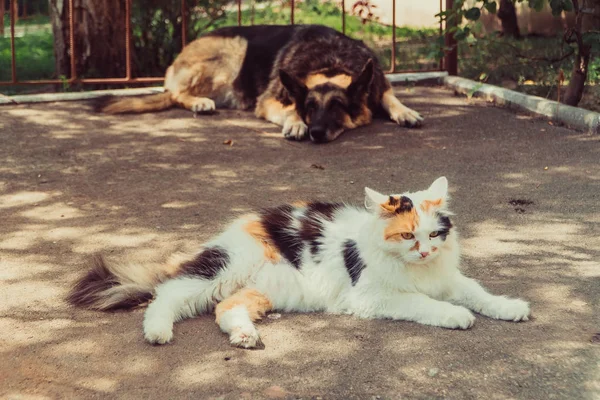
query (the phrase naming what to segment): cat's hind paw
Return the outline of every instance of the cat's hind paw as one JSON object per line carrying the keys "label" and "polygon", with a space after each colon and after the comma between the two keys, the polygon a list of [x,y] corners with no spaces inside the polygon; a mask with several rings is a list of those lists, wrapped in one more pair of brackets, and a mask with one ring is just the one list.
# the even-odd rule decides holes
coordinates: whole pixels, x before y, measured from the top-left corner
{"label": "cat's hind paw", "polygon": [[258,331],[253,327],[248,327],[244,328],[240,327],[233,329],[230,335],[230,343],[234,346],[248,349],[253,348],[260,348],[264,346],[260,338]]}
{"label": "cat's hind paw", "polygon": [[531,313],[529,303],[520,299],[511,299],[500,297],[489,306],[488,316],[496,319],[516,322],[529,320],[530,315]]}

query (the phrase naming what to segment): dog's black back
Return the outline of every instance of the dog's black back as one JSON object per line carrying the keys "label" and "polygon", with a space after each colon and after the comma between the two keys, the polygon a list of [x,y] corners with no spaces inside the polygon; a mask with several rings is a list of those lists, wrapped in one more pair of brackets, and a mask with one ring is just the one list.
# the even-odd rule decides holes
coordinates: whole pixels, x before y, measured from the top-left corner
{"label": "dog's black back", "polygon": [[[226,27],[213,31],[205,36],[232,37],[240,36],[248,40],[248,48],[239,74],[233,85],[236,91],[243,95],[245,104],[250,108],[254,106],[256,98],[266,90],[271,82],[279,81],[278,72],[280,68],[301,80],[314,71],[325,70],[330,74],[341,73],[357,76],[370,58],[374,63],[374,76],[368,100],[370,109],[377,110],[383,90],[389,87],[375,55],[362,41],[352,39],[329,27],[318,25],[258,25],[254,26]],[[282,85],[276,85],[274,96],[284,104],[291,104],[293,100]]]}

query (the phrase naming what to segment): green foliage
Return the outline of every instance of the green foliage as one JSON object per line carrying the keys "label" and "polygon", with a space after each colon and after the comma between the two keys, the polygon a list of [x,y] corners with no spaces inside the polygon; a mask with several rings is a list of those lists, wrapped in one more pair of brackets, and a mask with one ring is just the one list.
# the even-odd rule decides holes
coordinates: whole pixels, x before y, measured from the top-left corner
{"label": "green foliage", "polygon": [[[36,14],[28,16],[27,18],[19,18],[16,22],[15,26],[17,27],[21,26],[36,25],[44,25],[50,23],[50,19],[48,15]],[[10,14],[7,9],[4,16],[5,29],[10,28]]]}
{"label": "green foliage", "polygon": [[546,0],[528,0],[528,6],[538,12],[542,10],[546,2]]}
{"label": "green foliage", "polygon": [[492,14],[495,14],[497,11],[497,3],[495,2],[487,2],[489,3],[484,3],[484,8],[485,6],[486,10]]}
{"label": "green foliage", "polygon": [[[491,13],[497,12],[495,0],[471,0],[467,8],[464,0],[456,0],[452,9],[436,14],[440,21],[446,21],[449,26],[448,33],[452,34],[458,43],[458,57],[460,74],[473,79],[479,79],[491,83],[517,85],[520,90],[529,91],[535,86],[537,95],[553,96],[557,89],[557,83],[561,72],[567,72],[567,79],[573,67],[574,54],[582,50],[577,47],[577,41],[571,37],[579,35],[570,29],[567,36],[572,38],[566,44],[562,35],[555,38],[536,38],[528,37],[523,40],[515,40],[499,37],[495,34],[482,34],[479,20],[484,9]],[[587,91],[598,93],[600,84],[599,76],[600,54],[600,33],[596,31],[581,33],[582,42],[591,47],[591,56],[588,68],[588,85],[595,89]],[[557,16],[564,12],[573,11],[573,0],[528,0],[527,4],[531,8],[540,12],[547,3],[550,7],[553,15]],[[450,50],[438,44],[442,52]],[[525,0],[512,0],[522,4]]]}
{"label": "green foliage", "polygon": [[600,57],[596,57],[592,59],[591,59],[588,66],[588,78],[589,82],[594,83],[600,87]]}
{"label": "green foliage", "polygon": [[[168,0],[147,0],[142,7],[139,2],[132,2],[133,73],[137,76],[163,76],[165,70],[181,50],[181,3]],[[401,27],[396,29],[397,42],[396,49],[396,64],[399,70],[406,69],[416,70],[437,67],[439,60],[443,55],[443,39],[436,28],[419,30]],[[16,38],[19,79],[48,79],[57,78],[54,71],[53,37],[48,23],[43,30],[31,35],[28,30],[24,38]],[[188,12],[188,21],[187,43],[203,33],[226,25],[237,25],[237,8],[232,0],[199,0]],[[361,18],[347,14],[346,19],[346,33],[350,36],[363,40],[374,49],[380,60],[384,69],[389,69],[391,64],[391,46],[392,28],[374,21],[364,22]],[[295,23],[314,23],[326,25],[342,31],[342,10],[336,3],[317,0],[308,0],[295,5]],[[254,8],[242,9],[242,21],[244,25],[256,24],[290,24],[290,10],[288,1],[257,1]],[[11,80],[9,38],[0,39],[0,80]],[[49,23],[48,17],[35,17],[36,21]],[[93,71],[86,71],[85,76],[95,76]],[[0,92],[7,93],[6,86],[0,87]],[[40,26],[28,27],[32,32]]]}
{"label": "green foliage", "polygon": [[480,79],[493,84],[501,84],[506,80],[518,83],[528,81],[543,82],[549,84],[555,82],[560,69],[569,69],[569,60],[564,60],[553,63],[549,61],[560,58],[563,53],[562,37],[547,38],[543,37],[534,37],[523,40],[518,40],[490,35],[467,42],[460,42],[459,47],[459,68],[463,76],[476,80]]}
{"label": "green foliage", "polygon": [[[522,92],[556,100],[560,73],[562,71],[568,76],[573,66],[574,57],[565,57],[572,49],[564,43],[562,36],[550,37],[528,37],[522,40],[498,37],[494,35],[487,35],[459,43],[459,68],[461,76],[487,83],[503,86],[507,86]],[[587,87],[582,101],[578,106],[600,112],[600,57],[593,57],[588,66],[588,72]]]}
{"label": "green foliage", "polygon": [[475,21],[479,19],[481,15],[481,11],[480,9],[476,7],[472,7],[464,12],[464,15],[466,19],[473,21]]}
{"label": "green foliage", "polygon": [[549,0],[549,3],[552,10],[552,15],[556,16],[560,15],[563,11],[568,12],[572,11],[573,9],[573,5],[571,0]]}
{"label": "green foliage", "polygon": [[[497,11],[497,5],[496,0],[475,0],[469,2],[470,8],[464,8],[465,0],[456,0],[453,5],[452,9],[441,12],[435,15],[441,22],[447,21],[451,26],[456,25],[449,32],[454,34],[454,38],[459,41],[464,40],[471,34],[471,31],[467,31],[463,28],[456,28],[456,26],[460,26],[466,18],[468,24],[472,24],[476,22],[480,19],[482,10],[485,9],[490,13],[495,14]],[[537,11],[541,11],[546,3],[550,4],[553,15],[557,16],[564,12],[573,11],[573,5],[572,0],[527,0],[529,7]],[[516,3],[523,3],[525,0],[512,0]]]}
{"label": "green foliage", "polygon": [[[55,66],[53,43],[53,37],[50,31],[45,30],[36,34],[26,34],[24,37],[15,37],[16,62],[18,69],[18,74],[17,76],[19,80],[41,79],[49,79],[53,77]],[[11,50],[9,37],[0,37],[0,81],[8,81],[12,79],[11,70]],[[1,86],[0,90],[5,91]]]}
{"label": "green foliage", "polygon": [[[396,50],[396,64],[398,69],[426,69],[438,66],[440,53],[439,47],[434,47],[430,44],[442,40],[437,29],[413,29],[399,26],[396,30],[397,41]],[[364,22],[360,17],[346,14],[346,34],[364,41],[375,51],[384,69],[389,69],[391,65],[391,47],[392,27],[373,21]],[[340,6],[333,2],[323,2],[319,0],[308,0],[301,3],[297,3],[294,15],[296,24],[322,24],[342,32],[342,14]],[[273,1],[265,1],[262,5],[254,8],[242,10],[242,21],[244,25],[255,24],[289,24],[291,11],[287,2]],[[214,28],[237,24],[237,12],[229,12],[224,18],[213,25]]]}

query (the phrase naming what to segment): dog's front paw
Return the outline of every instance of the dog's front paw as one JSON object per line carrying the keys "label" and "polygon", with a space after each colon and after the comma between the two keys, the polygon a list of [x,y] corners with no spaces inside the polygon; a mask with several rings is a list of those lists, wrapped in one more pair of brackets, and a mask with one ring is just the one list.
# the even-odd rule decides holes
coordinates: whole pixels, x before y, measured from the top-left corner
{"label": "dog's front paw", "polygon": [[172,324],[164,323],[144,323],[144,336],[146,340],[150,343],[155,344],[164,344],[168,343],[172,340],[173,336],[173,328]]}
{"label": "dog's front paw", "polygon": [[393,110],[390,111],[390,119],[398,124],[403,125],[409,127],[420,127],[424,119],[419,113],[405,106],[401,107],[397,107]]}
{"label": "dog's front paw", "polygon": [[284,124],[283,128],[282,133],[285,138],[289,140],[301,140],[305,139],[307,135],[308,129],[307,125],[301,120],[293,119],[287,119]]}
{"label": "dog's front paw", "polygon": [[510,299],[502,297],[498,297],[489,306],[486,314],[490,317],[497,319],[509,321],[527,321],[531,313],[529,303],[520,299]]}
{"label": "dog's front paw", "polygon": [[249,326],[244,328],[240,327],[235,328],[231,331],[230,338],[230,343],[236,347],[249,348],[253,348],[262,347],[263,345],[258,332],[253,326]]}
{"label": "dog's front paw", "polygon": [[211,112],[215,110],[216,108],[215,102],[211,99],[207,98],[197,98],[192,105],[191,110],[195,113],[202,113]]}
{"label": "dog's front paw", "polygon": [[440,319],[438,325],[445,328],[456,329],[467,329],[471,327],[475,322],[475,318],[473,314],[466,308],[459,306],[453,306],[447,309]]}

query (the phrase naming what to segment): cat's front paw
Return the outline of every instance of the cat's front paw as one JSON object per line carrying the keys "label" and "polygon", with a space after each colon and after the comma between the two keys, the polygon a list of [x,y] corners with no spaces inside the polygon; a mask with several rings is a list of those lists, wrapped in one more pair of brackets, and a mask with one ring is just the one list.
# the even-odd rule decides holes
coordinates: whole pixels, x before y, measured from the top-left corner
{"label": "cat's front paw", "polygon": [[490,317],[497,319],[509,321],[527,321],[531,313],[529,303],[520,299],[510,299],[502,297],[499,297],[489,306],[486,314]]}
{"label": "cat's front paw", "polygon": [[455,329],[468,329],[474,324],[475,320],[475,316],[466,308],[459,306],[454,306],[447,309],[447,311],[443,314],[439,323],[439,326],[446,328]]}
{"label": "cat's front paw", "polygon": [[244,328],[240,327],[233,329],[230,335],[230,343],[236,347],[249,348],[253,348],[262,347],[263,345],[258,332],[253,326]]}
{"label": "cat's front paw", "polygon": [[144,330],[144,336],[146,340],[150,343],[155,344],[164,344],[168,343],[172,340],[173,336],[173,332],[172,327],[162,326],[164,327],[146,327]]}
{"label": "cat's front paw", "polygon": [[173,324],[170,322],[160,318],[146,318],[144,321],[144,336],[146,340],[150,343],[155,344],[164,344],[168,343],[172,340],[173,336]]}

